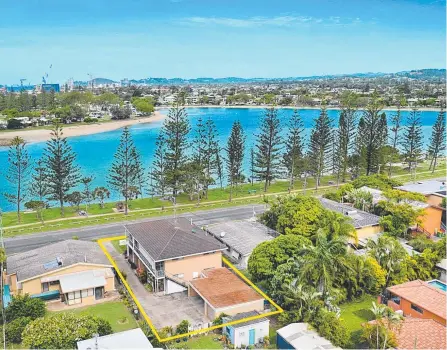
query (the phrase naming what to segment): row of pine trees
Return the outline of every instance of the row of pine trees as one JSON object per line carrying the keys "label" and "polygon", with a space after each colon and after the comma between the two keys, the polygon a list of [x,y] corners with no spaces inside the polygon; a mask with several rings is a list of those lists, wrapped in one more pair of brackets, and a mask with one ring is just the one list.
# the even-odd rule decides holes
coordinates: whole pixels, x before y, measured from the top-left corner
{"label": "row of pine trees", "polygon": [[[365,110],[358,110],[355,94],[347,93],[341,100],[342,107],[337,121],[331,120],[324,105],[314,122],[309,139],[305,134],[304,124],[297,109],[285,123],[280,122],[279,110],[273,107],[265,110],[253,145],[246,145],[246,136],[240,121],[233,122],[229,139],[222,145],[215,122],[209,117],[205,120],[200,117],[192,131],[185,108],[178,104],[171,107],[157,138],[153,162],[148,169],[142,163],[140,153],[136,147],[128,127],[124,129],[107,177],[108,187],[124,198],[124,209],[127,213],[128,201],[148,193],[153,196],[175,200],[179,193],[186,193],[192,201],[208,197],[209,187],[228,185],[230,202],[234,191],[242,182],[262,182],[265,192],[275,179],[288,177],[291,190],[296,179],[303,178],[306,186],[308,177],[314,177],[317,190],[323,175],[332,174],[338,182],[344,182],[353,177],[386,171],[391,176],[392,164],[404,160],[411,172],[424,155],[422,129],[419,110],[413,109],[404,122],[400,108],[394,113],[388,123],[380,97],[374,93]],[[34,164],[28,154],[25,141],[17,137],[12,142],[8,152],[9,167],[5,176],[15,190],[11,193],[5,193],[5,198],[16,205],[19,223],[21,206],[26,199],[32,198],[35,209],[44,208],[47,200],[58,202],[63,216],[65,202],[78,206],[80,202],[90,203],[95,197],[102,202],[111,192],[105,187],[91,188],[93,177],[82,177],[81,170],[76,164],[76,155],[64,136],[62,127],[56,123],[41,158]],[[435,170],[439,158],[443,156],[446,147],[445,112],[441,110],[433,127],[427,154],[431,160],[430,169]],[[249,169],[243,169],[244,159],[248,155]],[[82,184],[82,191],[75,191]]]}

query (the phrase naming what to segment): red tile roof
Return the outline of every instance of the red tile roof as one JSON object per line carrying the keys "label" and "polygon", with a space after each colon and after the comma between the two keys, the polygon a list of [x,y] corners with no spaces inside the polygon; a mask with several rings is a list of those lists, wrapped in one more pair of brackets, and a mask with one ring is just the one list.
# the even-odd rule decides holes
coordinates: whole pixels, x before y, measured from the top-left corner
{"label": "red tile roof", "polygon": [[430,285],[426,282],[419,280],[408,282],[390,287],[387,289],[392,293],[418,306],[423,309],[443,318],[446,319],[446,293]]}
{"label": "red tile roof", "polygon": [[206,277],[190,281],[191,286],[205,299],[215,308],[221,308],[264,299],[264,298],[255,291],[238,277],[226,268],[216,268],[205,272]]}
{"label": "red tile roof", "polygon": [[431,319],[425,319],[406,317],[401,324],[398,331],[396,332],[396,336],[398,345],[398,349],[447,349],[446,338],[446,328],[442,325]]}

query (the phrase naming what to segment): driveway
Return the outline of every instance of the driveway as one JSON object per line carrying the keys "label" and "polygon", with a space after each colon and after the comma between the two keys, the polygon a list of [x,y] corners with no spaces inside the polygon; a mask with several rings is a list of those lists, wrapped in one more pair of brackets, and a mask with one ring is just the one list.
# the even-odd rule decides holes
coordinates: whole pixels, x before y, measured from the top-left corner
{"label": "driveway", "polygon": [[175,328],[182,320],[188,320],[193,328],[197,329],[205,327],[208,322],[212,322],[204,315],[204,301],[199,297],[188,297],[186,292],[170,294],[171,295],[156,295],[147,291],[137,277],[124,257],[116,251],[110,242],[106,242],[105,245],[121,271],[124,271],[127,275],[127,282],[148,316],[156,328],[160,329],[166,326],[171,326]]}

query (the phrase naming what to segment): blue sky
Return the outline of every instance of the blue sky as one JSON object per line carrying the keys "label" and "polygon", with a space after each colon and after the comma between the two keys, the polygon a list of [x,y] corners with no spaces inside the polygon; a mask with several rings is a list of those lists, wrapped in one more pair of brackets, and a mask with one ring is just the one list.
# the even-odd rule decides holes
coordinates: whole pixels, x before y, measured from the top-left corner
{"label": "blue sky", "polygon": [[89,72],[95,77],[106,77],[111,79],[154,77],[219,77],[230,76],[253,77],[278,77],[363,72],[390,72],[420,68],[445,68],[446,53],[445,0],[252,0],[38,0],[16,1],[0,0],[0,84],[18,84],[20,78],[27,78],[30,83],[39,83],[43,73],[49,73],[49,81],[62,82],[71,77],[77,80],[87,80]]}

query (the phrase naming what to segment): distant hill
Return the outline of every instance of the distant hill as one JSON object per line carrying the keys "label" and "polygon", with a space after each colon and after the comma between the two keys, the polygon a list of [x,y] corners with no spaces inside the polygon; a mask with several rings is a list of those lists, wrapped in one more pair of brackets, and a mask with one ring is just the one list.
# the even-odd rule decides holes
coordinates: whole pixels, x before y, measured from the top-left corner
{"label": "distant hill", "polygon": [[[312,80],[350,78],[377,78],[381,77],[388,78],[407,78],[425,80],[446,80],[446,69],[420,69],[418,70],[403,71],[395,73],[371,72],[347,74],[320,75],[296,77],[274,78],[252,78],[230,77],[219,78],[203,77],[187,79],[181,78],[171,78],[153,77],[129,80],[130,84],[166,85],[179,85],[184,84],[188,85],[199,84],[224,84],[253,83],[260,82],[267,83],[269,82],[274,83]],[[94,85],[100,85],[118,83],[117,81],[106,78],[93,78]],[[89,81],[75,81],[73,85],[80,86],[87,86],[92,83]],[[0,84],[0,88],[6,86]]]}
{"label": "distant hill", "polygon": [[184,84],[210,84],[241,83],[270,82],[287,82],[308,80],[345,78],[372,78],[381,77],[394,78],[405,77],[415,79],[433,80],[434,79],[445,79],[446,75],[446,69],[421,69],[419,70],[404,71],[395,73],[369,72],[363,73],[328,75],[320,75],[300,77],[270,78],[249,78],[233,77],[215,78],[205,77],[188,79],[178,78],[157,78],[155,77],[129,80],[129,84],[169,85]]}

